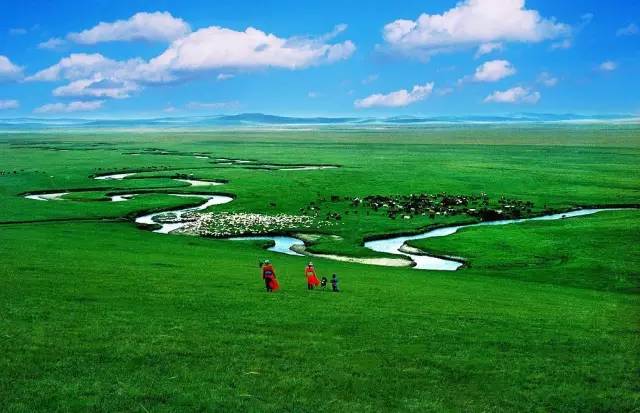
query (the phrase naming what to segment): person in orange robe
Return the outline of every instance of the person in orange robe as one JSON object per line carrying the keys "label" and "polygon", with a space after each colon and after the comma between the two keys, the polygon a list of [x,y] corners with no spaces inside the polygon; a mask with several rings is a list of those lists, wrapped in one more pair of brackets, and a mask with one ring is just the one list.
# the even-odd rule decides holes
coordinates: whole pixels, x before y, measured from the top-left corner
{"label": "person in orange robe", "polygon": [[261,265],[262,271],[262,278],[264,279],[267,292],[271,292],[275,291],[279,289],[279,284],[276,278],[275,270],[274,270],[273,266],[269,260],[265,260]]}
{"label": "person in orange robe", "polygon": [[315,269],[313,264],[314,263],[310,262],[309,263],[305,269],[305,275],[307,279],[307,281],[308,289],[311,290],[315,287],[321,284],[320,283],[320,282],[316,275]]}

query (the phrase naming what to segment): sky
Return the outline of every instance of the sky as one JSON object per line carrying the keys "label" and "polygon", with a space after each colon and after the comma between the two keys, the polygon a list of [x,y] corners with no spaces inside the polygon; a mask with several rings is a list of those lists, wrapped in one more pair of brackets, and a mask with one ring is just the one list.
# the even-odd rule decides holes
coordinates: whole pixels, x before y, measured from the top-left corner
{"label": "sky", "polygon": [[640,114],[640,0],[489,0],[315,1],[271,0],[226,2],[205,0],[127,0],[0,1],[0,117],[73,117],[96,118],[185,116],[256,112],[294,116],[355,116],[359,117],[498,114],[515,113]]}

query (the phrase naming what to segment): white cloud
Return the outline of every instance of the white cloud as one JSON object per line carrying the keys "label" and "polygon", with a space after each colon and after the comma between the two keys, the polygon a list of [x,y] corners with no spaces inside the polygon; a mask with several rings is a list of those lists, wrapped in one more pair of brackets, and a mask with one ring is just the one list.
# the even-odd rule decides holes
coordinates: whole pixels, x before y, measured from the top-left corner
{"label": "white cloud", "polygon": [[8,100],[0,100],[0,110],[2,110],[17,109],[20,105],[19,106],[19,101],[12,99]]}
{"label": "white cloud", "polygon": [[558,78],[554,76],[550,73],[545,71],[540,73],[537,78],[537,82],[544,85],[544,86],[551,87],[555,86],[558,82]]}
{"label": "white cloud", "polygon": [[527,103],[534,104],[538,102],[541,97],[539,92],[518,86],[504,91],[495,91],[484,99],[484,103]]}
{"label": "white cloud", "polygon": [[507,77],[515,74],[516,70],[510,62],[506,60],[491,60],[493,61],[488,61],[477,67],[472,79],[474,82],[495,82]]}
{"label": "white cloud", "polygon": [[338,36],[342,33],[346,31],[348,29],[348,25],[346,24],[339,24],[335,26],[334,26],[333,30],[330,32],[319,37],[318,39],[323,42],[326,42],[331,40]]}
{"label": "white cloud", "polygon": [[170,42],[184,36],[191,31],[189,26],[183,19],[173,17],[169,12],[156,12],[150,13],[144,12],[140,12],[125,20],[119,20],[110,23],[102,22],[90,29],[77,33],[71,33],[66,37],[73,42],[84,44],[94,44],[102,42],[117,41],[132,41],[137,40]]}
{"label": "white cloud", "polygon": [[46,41],[38,44],[38,48],[41,49],[55,50],[60,48],[66,44],[66,40],[59,38],[51,38]]}
{"label": "white cloud", "polygon": [[617,69],[618,65],[615,61],[607,60],[602,63],[598,66],[599,70],[607,72],[613,71]]}
{"label": "white cloud", "polygon": [[118,61],[107,58],[98,53],[90,54],[76,53],[62,59],[57,63],[26,78],[27,81],[49,81],[68,80],[72,81],[81,80],[93,83],[104,80],[120,83],[132,82],[142,84],[168,82],[176,79],[166,73],[149,71],[144,60],[138,58],[125,61]]}
{"label": "white cloud", "polygon": [[323,43],[322,38],[280,38],[251,27],[242,32],[225,28],[213,26],[201,29],[173,42],[165,52],[149,61],[148,69],[152,71],[182,72],[187,71],[201,71],[219,69],[256,69],[274,67],[296,70],[323,63],[330,63],[349,58],[355,50],[355,45],[350,41],[334,44]]}
{"label": "white cloud", "polygon": [[122,61],[112,60],[98,53],[76,53],[63,58],[59,62],[28,77],[26,81],[48,81],[69,80],[69,84],[55,89],[54,96],[85,96],[109,98],[124,98],[147,85],[186,80],[201,72],[218,71],[216,79],[222,81],[235,76],[220,70],[254,70],[275,67],[293,70],[302,69],[313,65],[326,64],[349,58],[356,48],[351,41],[333,44],[324,41],[345,29],[339,26],[329,34],[314,38],[302,37],[281,38],[250,27],[243,32],[217,27],[201,29],[173,42],[162,54],[148,61],[138,58]]}
{"label": "white cloud", "polygon": [[221,73],[219,74],[218,74],[216,78],[218,81],[222,81],[231,79],[235,77],[235,75],[231,74]]}
{"label": "white cloud", "polygon": [[318,98],[322,96],[322,94],[318,92],[314,91],[309,91],[311,92],[308,92],[307,96],[312,99]]}
{"label": "white cloud", "polygon": [[103,101],[75,101],[68,103],[56,103],[46,104],[33,110],[36,113],[63,113],[80,112],[93,111],[102,108]]}
{"label": "white cloud", "polygon": [[388,94],[373,94],[363,99],[359,99],[354,102],[354,107],[359,108],[386,107],[403,107],[416,102],[426,99],[432,92],[435,84],[431,82],[424,85],[416,85],[409,91],[405,89],[392,92]]}
{"label": "white cloud", "polygon": [[[135,80],[146,83],[175,81],[185,73],[218,69],[257,69],[273,67],[287,68],[292,70],[305,68],[312,65],[333,62],[350,57],[355,50],[353,43],[349,41],[336,44],[327,44],[313,38],[280,38],[253,28],[240,32],[218,27],[212,27],[196,31],[183,38],[176,41],[163,53],[147,62],[141,59],[131,59],[127,61],[117,61],[109,59],[98,53],[91,54],[77,53],[62,59],[56,64],[38,72],[26,80],[51,81],[62,79],[75,80],[85,78],[98,74],[105,78],[116,78],[120,80]],[[221,81],[227,75],[222,74]]]}
{"label": "white cloud", "polygon": [[5,80],[11,80],[16,79],[22,77],[22,68],[18,66],[13,63],[4,55],[0,55],[0,81]]}
{"label": "white cloud", "polygon": [[385,42],[394,49],[410,54],[427,55],[454,48],[500,42],[538,42],[571,34],[571,28],[566,24],[556,22],[553,18],[544,18],[535,10],[525,9],[525,0],[466,0],[460,2],[453,8],[441,14],[431,15],[424,13],[415,20],[397,20],[385,25],[383,32]]}
{"label": "white cloud", "polygon": [[478,58],[484,55],[491,53],[495,51],[502,51],[504,48],[503,44],[498,42],[490,42],[488,43],[484,43],[479,46],[476,52],[475,57]]}
{"label": "white cloud", "polygon": [[628,26],[618,29],[616,33],[617,36],[627,36],[636,35],[640,33],[640,28],[634,23],[630,23]]}
{"label": "white cloud", "polygon": [[550,47],[551,50],[564,50],[569,49],[573,46],[574,42],[574,37],[578,35],[584,28],[590,24],[594,17],[593,13],[586,13],[580,16],[580,22],[575,25],[571,28],[570,36],[552,43]]}
{"label": "white cloud", "polygon": [[121,64],[119,62],[106,58],[102,55],[97,53],[91,54],[77,53],[61,59],[58,63],[40,71],[31,76],[27,77],[26,81],[54,81],[62,79],[72,80],[89,77],[97,73],[107,71],[111,71]]}
{"label": "white cloud", "polygon": [[130,93],[136,91],[140,88],[136,83],[129,81],[122,81],[106,79],[97,76],[92,79],[80,79],[54,89],[53,95],[60,97],[90,97],[103,98],[122,99],[130,97]]}

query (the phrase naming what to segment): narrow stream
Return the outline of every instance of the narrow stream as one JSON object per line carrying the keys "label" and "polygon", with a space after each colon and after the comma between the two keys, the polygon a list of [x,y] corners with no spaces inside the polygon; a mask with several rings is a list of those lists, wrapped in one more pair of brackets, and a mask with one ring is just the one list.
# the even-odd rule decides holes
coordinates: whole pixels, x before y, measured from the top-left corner
{"label": "narrow stream", "polygon": [[262,240],[269,240],[274,241],[275,245],[267,249],[270,251],[289,255],[298,256],[303,256],[305,255],[296,252],[291,248],[296,245],[300,246],[304,246],[304,241],[293,237],[283,236],[275,236],[271,237],[267,236],[252,236],[248,237],[237,237],[229,238],[230,241],[239,241]]}

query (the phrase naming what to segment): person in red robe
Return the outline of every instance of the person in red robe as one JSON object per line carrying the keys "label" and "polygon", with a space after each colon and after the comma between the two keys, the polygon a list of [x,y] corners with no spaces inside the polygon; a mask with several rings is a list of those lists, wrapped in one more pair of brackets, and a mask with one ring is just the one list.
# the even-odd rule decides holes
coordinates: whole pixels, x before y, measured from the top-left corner
{"label": "person in red robe", "polygon": [[308,287],[309,290],[313,290],[313,288],[321,284],[317,277],[314,266],[312,262],[309,262],[309,263],[305,269],[305,275],[307,279],[307,283]]}
{"label": "person in red robe", "polygon": [[275,291],[279,289],[279,285],[276,276],[275,271],[273,266],[269,260],[265,260],[261,265],[262,271],[262,277],[265,282],[265,285],[267,292],[271,292]]}

